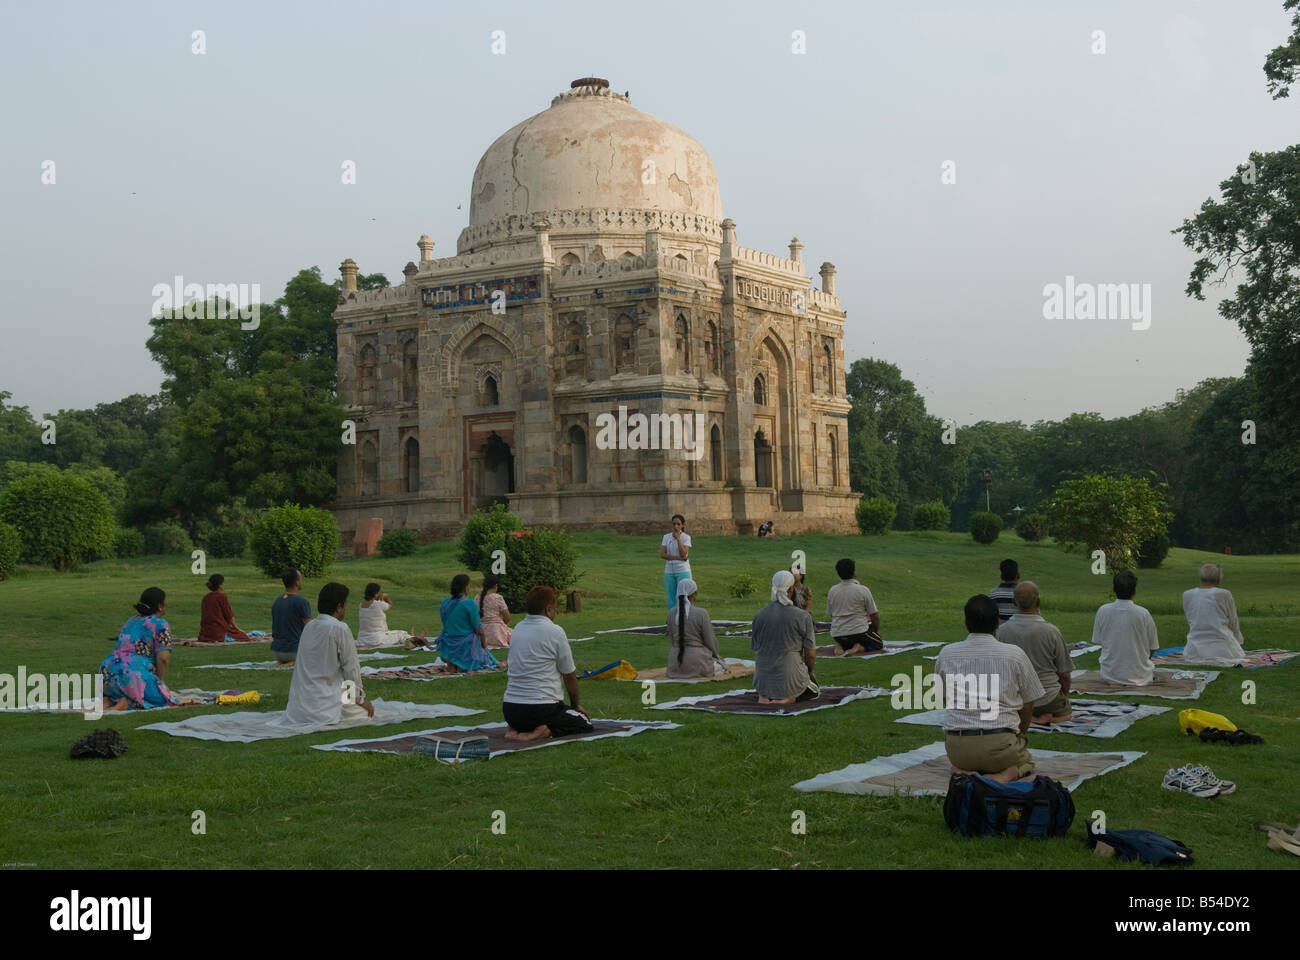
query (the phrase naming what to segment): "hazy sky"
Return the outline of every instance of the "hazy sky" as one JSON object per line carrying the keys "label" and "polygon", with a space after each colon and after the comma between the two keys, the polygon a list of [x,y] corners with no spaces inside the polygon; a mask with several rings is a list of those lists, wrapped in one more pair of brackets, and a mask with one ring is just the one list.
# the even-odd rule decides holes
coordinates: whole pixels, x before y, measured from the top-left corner
{"label": "hazy sky", "polygon": [[[1281,0],[1216,2],[644,3],[224,2],[38,3],[6,8],[0,63],[6,107],[0,130],[0,213],[3,217],[0,387],[38,414],[157,390],[162,375],[145,350],[153,286],[178,274],[197,282],[257,282],[269,302],[298,269],[317,264],[331,280],[345,256],[398,282],[424,231],[448,257],[467,218],[470,181],[477,159],[495,138],[584,75],[604,76],[637,107],[683,128],[710,151],[740,244],[784,255],[797,234],[811,273],[829,259],[847,312],[845,356],[886,358],[918,384],[932,413],[959,421],[1056,418],[1085,409],[1116,416],[1171,399],[1176,388],[1242,371],[1248,348],[1235,327],[1183,293],[1192,256],[1170,232],[1255,150],[1276,150],[1300,139],[1300,96],[1274,103],[1266,95],[1262,59],[1289,34]],[[1129,320],[1044,320],[1044,285],[1080,282],[1151,284],[1151,328],[1135,332]],[[506,55],[491,54],[491,31],[506,31]],[[357,184],[340,183],[342,161],[356,161]],[[191,53],[193,30],[206,31],[206,54]],[[791,53],[793,31],[805,32],[807,54]],[[40,183],[45,160],[55,160],[56,184]],[[956,184],[941,183],[944,161],[955,162]],[[1105,54],[1093,54],[1093,30],[1105,31]]]}

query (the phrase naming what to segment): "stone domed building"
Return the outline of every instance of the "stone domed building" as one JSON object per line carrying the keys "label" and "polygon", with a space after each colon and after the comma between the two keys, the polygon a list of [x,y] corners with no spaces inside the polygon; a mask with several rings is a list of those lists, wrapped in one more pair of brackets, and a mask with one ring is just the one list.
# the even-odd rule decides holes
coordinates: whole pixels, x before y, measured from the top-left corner
{"label": "stone domed building", "polygon": [[468,225],[459,236],[456,256],[435,260],[430,238],[419,238],[420,262],[406,264],[404,284],[380,291],[357,291],[358,264],[345,259],[337,322],[339,389],[356,425],[356,443],[340,456],[336,513],[345,533],[369,518],[439,536],[454,534],[473,510],[499,500],[530,523],[639,532],[665,531],[671,513],[685,514],[691,533],[748,533],[768,519],[781,531],[852,528],[856,495],[849,490],[843,348],[844,311],[834,292],[835,267],[821,264],[821,290],[811,288],[797,239],[786,257],[743,248],[723,211],[715,169],[703,146],[681,130],[638,110],[600,78],[583,78],[553,100],[550,107],[508,130],[487,149],[474,172]]}

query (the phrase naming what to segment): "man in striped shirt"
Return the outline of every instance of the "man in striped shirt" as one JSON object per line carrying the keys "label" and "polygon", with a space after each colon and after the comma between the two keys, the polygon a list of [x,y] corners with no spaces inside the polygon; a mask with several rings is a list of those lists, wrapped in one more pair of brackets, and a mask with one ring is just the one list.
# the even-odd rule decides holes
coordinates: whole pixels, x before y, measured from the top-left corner
{"label": "man in striped shirt", "polygon": [[1003,783],[1031,775],[1035,766],[1028,752],[1025,734],[1032,720],[1035,700],[1044,696],[1042,684],[1024,649],[998,640],[995,635],[999,625],[997,607],[987,595],[972,596],[964,609],[968,638],[942,648],[934,670],[944,684],[946,714],[944,726],[946,751],[954,773],[980,773]]}
{"label": "man in striped shirt", "polygon": [[1000,565],[1000,570],[1002,581],[999,585],[988,593],[988,597],[997,605],[999,620],[1003,623],[1009,621],[1016,612],[1014,601],[1014,590],[1020,579],[1020,574],[1017,562],[1011,559],[1004,559]]}

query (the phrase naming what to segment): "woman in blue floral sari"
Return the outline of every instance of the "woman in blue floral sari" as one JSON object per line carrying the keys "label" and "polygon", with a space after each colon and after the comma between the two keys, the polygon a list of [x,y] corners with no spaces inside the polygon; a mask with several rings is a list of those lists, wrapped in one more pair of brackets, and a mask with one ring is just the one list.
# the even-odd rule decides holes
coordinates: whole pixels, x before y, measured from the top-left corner
{"label": "woman in blue floral sari", "polygon": [[441,659],[458,671],[468,672],[499,669],[500,665],[483,644],[483,631],[477,603],[467,596],[470,579],[469,575],[459,574],[450,582],[450,596],[441,602],[440,611],[443,627],[437,642]]}
{"label": "woman in blue floral sari", "polygon": [[169,623],[161,616],[165,611],[165,594],[160,588],[150,587],[144,591],[135,607],[138,615],[128,619],[119,634],[116,648],[100,665],[103,677],[105,708],[114,710],[141,709],[176,705],[179,701],[163,682],[169,664],[171,645]]}

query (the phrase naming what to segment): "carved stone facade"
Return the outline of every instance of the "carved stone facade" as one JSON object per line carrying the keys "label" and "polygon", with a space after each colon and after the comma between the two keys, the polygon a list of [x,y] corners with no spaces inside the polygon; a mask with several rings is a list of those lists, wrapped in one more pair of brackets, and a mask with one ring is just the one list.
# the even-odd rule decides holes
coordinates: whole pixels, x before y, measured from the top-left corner
{"label": "carved stone facade", "polygon": [[[432,240],[420,238],[420,264],[407,264],[402,285],[371,293],[356,290],[357,265],[345,260],[337,329],[340,391],[357,426],[355,447],[345,447],[339,465],[338,520],[346,533],[368,516],[435,536],[453,536],[469,512],[499,499],[528,522],[631,532],[660,532],[673,512],[685,514],[691,533],[748,533],[770,518],[781,533],[805,529],[852,530],[856,495],[849,490],[843,344],[844,311],[834,293],[834,267],[822,265],[822,290],[811,289],[797,239],[787,259],[738,246],[733,221],[713,219],[721,206],[711,162],[696,142],[588,78],[498,140],[476,169],[469,227],[460,233],[457,257],[432,259]],[[690,430],[702,414],[703,434],[687,449],[608,448],[615,431],[601,428],[622,413],[681,417]],[[673,448],[682,437],[655,418],[654,438]],[[537,202],[595,205],[552,209]]]}

